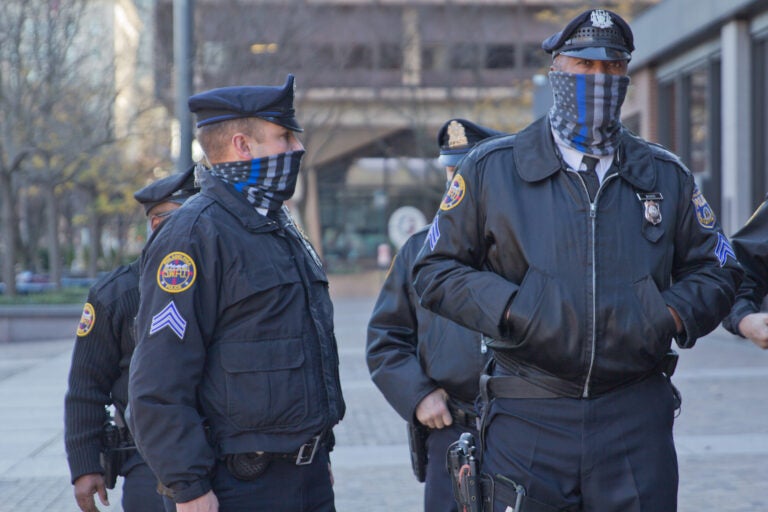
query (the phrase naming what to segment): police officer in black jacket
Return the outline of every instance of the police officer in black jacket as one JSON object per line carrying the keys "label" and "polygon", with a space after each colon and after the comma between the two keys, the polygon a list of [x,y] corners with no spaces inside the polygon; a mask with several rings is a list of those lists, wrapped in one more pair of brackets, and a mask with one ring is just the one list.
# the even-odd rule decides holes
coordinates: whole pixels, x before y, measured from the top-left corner
{"label": "police officer in black jacket", "polygon": [[[411,283],[412,264],[426,238],[428,228],[424,228],[410,237],[397,254],[388,273],[368,324],[367,361],[372,378],[387,400],[407,422],[429,428],[424,437],[418,428],[409,429],[411,447],[416,443],[425,443],[426,460],[412,460],[418,477],[425,478],[424,510],[428,512],[445,512],[457,510],[446,465],[446,449],[464,432],[476,433],[476,415],[474,405],[478,392],[478,380],[488,355],[482,336],[420,307]],[[471,148],[484,139],[501,133],[463,119],[451,119],[443,125],[438,134],[439,161],[445,167],[448,184],[452,180],[457,163]],[[416,446],[414,457],[419,458],[420,446]]]}
{"label": "police officer in black jacket", "polygon": [[736,301],[730,313],[723,322],[723,326],[733,333],[751,340],[755,345],[763,349],[768,349],[768,313],[763,310],[762,306],[768,290],[768,201],[764,201],[758,208],[742,228],[731,237],[734,251],[745,271],[745,275],[737,295]]}
{"label": "police officer in black jacket", "polygon": [[[100,453],[105,451],[102,440],[106,418],[105,406],[114,405],[116,418],[125,444],[131,444],[122,420],[128,401],[128,367],[135,344],[133,325],[139,303],[139,260],[126,266],[121,266],[100,279],[90,290],[77,330],[69,377],[69,385],[65,399],[65,445],[76,501],[82,512],[97,511],[93,494],[98,494],[102,503],[108,505]],[[115,468],[124,478],[122,498],[122,509],[127,512],[156,512],[164,510],[161,496],[156,492],[156,479],[135,448],[117,454],[115,461],[120,467]],[[153,231],[188,198],[199,191],[194,182],[193,166],[186,171],[174,174],[151,183],[134,194],[135,199],[144,206],[149,224],[149,231]]]}
{"label": "police officer in black jacket", "polygon": [[302,131],[293,114],[294,79],[291,74],[283,86],[248,86],[213,89],[190,97],[188,106],[197,117],[197,138],[211,167],[201,172],[201,193],[182,207],[164,226],[162,236],[150,239],[142,257],[141,302],[137,319],[138,343],[131,366],[129,387],[130,407],[129,422],[138,447],[179,512],[194,510],[238,512],[273,511],[333,511],[334,503],[329,457],[333,439],[331,429],[344,415],[328,280],[317,255],[282,206],[293,194],[304,149],[295,134]]}
{"label": "police officer in black jacket", "polygon": [[728,241],[690,173],[675,155],[630,133],[620,123],[620,110],[628,84],[627,65],[634,47],[632,33],[626,22],[613,12],[597,9],[582,13],[541,45],[553,58],[550,76],[555,99],[550,113],[516,134],[483,143],[464,157],[414,267],[416,290],[424,306],[489,337],[494,367],[481,383],[484,446],[481,468],[496,511],[522,503],[521,510],[617,511],[676,511],[678,474],[672,428],[677,399],[667,375],[673,371],[668,356],[673,338],[685,349],[715,328],[731,308],[742,273]]}

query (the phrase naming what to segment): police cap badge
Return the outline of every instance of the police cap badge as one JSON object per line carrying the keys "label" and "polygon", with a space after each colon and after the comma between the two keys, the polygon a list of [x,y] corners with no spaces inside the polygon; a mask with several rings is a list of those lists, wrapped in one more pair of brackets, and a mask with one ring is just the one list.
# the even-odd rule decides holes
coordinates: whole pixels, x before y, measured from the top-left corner
{"label": "police cap badge", "polygon": [[568,23],[565,28],[546,39],[542,44],[543,49],[554,56],[561,54],[572,57],[579,57],[584,59],[610,61],[617,60],[630,60],[632,51],[634,51],[633,35],[630,27],[619,15],[611,11],[602,9],[585,11]]}
{"label": "police cap badge", "polygon": [[437,140],[440,151],[439,161],[442,166],[456,166],[463,156],[467,154],[476,144],[485,139],[493,136],[504,134],[502,132],[479,125],[464,119],[455,118],[448,121],[439,129]]}

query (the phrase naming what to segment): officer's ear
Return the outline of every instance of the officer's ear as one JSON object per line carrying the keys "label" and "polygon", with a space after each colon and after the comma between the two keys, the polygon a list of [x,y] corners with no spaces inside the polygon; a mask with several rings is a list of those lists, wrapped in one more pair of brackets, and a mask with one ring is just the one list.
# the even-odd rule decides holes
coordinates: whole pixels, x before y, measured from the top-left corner
{"label": "officer's ear", "polygon": [[238,132],[233,135],[231,140],[233,149],[237,155],[240,159],[252,159],[252,154],[250,146],[250,138],[245,134],[241,132]]}

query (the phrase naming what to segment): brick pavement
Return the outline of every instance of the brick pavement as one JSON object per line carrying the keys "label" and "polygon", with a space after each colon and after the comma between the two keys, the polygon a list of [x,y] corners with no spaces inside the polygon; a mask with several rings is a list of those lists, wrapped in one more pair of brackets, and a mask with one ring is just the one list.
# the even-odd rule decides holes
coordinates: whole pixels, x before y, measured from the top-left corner
{"label": "brick pavement", "polygon": [[[768,409],[763,395],[768,388],[768,353],[718,330],[692,350],[682,352],[676,382],[684,394],[683,411],[675,426],[680,466],[680,512],[715,510],[722,512],[768,512],[764,469],[768,454]],[[62,410],[72,339],[55,341],[0,344],[0,512],[77,512],[69,484],[62,439]],[[336,482],[338,512],[415,512],[421,509],[421,487],[411,475],[403,421],[389,407],[369,379],[364,360],[365,325],[374,300],[368,296],[347,297],[335,289],[336,324],[340,350],[342,383],[348,405],[347,417],[336,429],[338,445],[332,457]],[[119,490],[109,493],[113,506],[102,510],[119,511]]]}

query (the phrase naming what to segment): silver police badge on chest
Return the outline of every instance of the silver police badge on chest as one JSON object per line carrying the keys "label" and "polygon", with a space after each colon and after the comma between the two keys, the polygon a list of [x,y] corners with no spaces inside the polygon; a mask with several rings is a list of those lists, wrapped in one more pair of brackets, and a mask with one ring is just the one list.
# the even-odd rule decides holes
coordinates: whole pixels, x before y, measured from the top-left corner
{"label": "silver police badge on chest", "polygon": [[662,194],[658,192],[651,192],[649,193],[638,193],[636,194],[639,200],[643,203],[644,209],[644,218],[651,224],[655,226],[661,223],[662,217],[659,203],[663,198]]}

